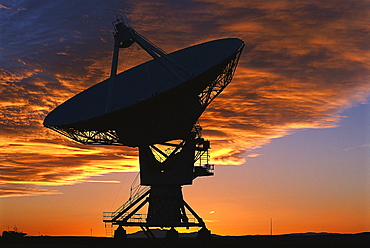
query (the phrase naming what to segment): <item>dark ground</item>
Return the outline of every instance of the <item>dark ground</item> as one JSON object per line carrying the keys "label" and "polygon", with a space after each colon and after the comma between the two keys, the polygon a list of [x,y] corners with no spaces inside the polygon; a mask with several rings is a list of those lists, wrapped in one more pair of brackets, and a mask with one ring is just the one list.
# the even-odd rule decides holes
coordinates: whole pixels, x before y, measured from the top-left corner
{"label": "dark ground", "polygon": [[170,243],[164,238],[153,239],[131,238],[119,242],[111,238],[97,237],[46,237],[0,238],[0,247],[3,248],[76,248],[116,248],[120,247],[125,248],[160,248],[170,247],[183,248],[181,247],[200,248],[208,247],[215,248],[235,248],[239,247],[254,248],[268,248],[272,247],[277,248],[322,248],[340,248],[344,247],[353,248],[370,248],[370,233],[361,233],[359,234],[331,234],[309,235],[287,235],[265,236],[224,237],[212,237],[208,244],[200,242],[197,238],[180,238],[177,243]]}

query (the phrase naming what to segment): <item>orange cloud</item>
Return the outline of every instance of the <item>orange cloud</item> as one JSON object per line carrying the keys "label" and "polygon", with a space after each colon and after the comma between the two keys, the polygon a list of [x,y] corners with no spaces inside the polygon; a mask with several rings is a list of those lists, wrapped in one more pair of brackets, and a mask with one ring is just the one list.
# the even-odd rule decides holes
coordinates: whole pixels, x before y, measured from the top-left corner
{"label": "orange cloud", "polygon": [[61,194],[60,192],[53,190],[49,190],[32,187],[23,186],[23,187],[16,186],[10,185],[12,186],[9,185],[5,186],[0,186],[0,197],[12,197],[27,196],[31,196],[47,194]]}
{"label": "orange cloud", "polygon": [[[169,52],[203,41],[225,37],[237,37],[243,39],[246,44],[233,81],[223,93],[209,106],[200,120],[205,136],[211,140],[213,163],[227,165],[245,164],[249,151],[269,143],[272,139],[284,136],[301,129],[334,127],[342,117],[339,112],[358,103],[366,102],[370,91],[368,34],[370,30],[365,20],[369,13],[366,1],[342,1],[336,2],[308,1],[228,1],[208,0],[172,2],[157,2],[141,0],[131,4],[126,12],[129,24],[152,41]],[[76,144],[46,130],[41,123],[48,112],[72,96],[108,77],[110,70],[111,51],[113,46],[111,20],[95,18],[92,13],[78,13],[68,9],[57,10],[54,14],[63,13],[66,17],[49,20],[53,31],[36,24],[46,20],[36,20],[30,23],[20,23],[8,14],[10,28],[3,35],[7,45],[3,50],[4,60],[0,69],[0,91],[1,185],[19,185],[17,189],[2,189],[0,196],[18,195],[23,187],[25,195],[48,193],[40,188],[31,190],[29,185],[64,185],[87,181],[89,177],[116,171],[137,170],[136,151],[129,148],[85,146]],[[149,59],[136,45],[120,53],[120,70],[128,69]],[[15,6],[11,13],[21,8],[26,15],[32,6]],[[27,40],[29,46],[18,47],[18,40]],[[22,25],[22,38],[16,31]],[[10,11],[9,7],[0,6],[5,11]],[[42,6],[34,11],[46,11]]]}
{"label": "orange cloud", "polygon": [[[3,140],[0,145],[1,149],[0,164],[1,177],[0,178],[0,185],[7,185],[12,187],[5,187],[0,190],[0,197],[19,195],[18,191],[24,190],[24,195],[30,195],[47,194],[49,191],[37,188],[29,189],[28,185],[48,186],[67,185],[84,182],[90,182],[89,178],[110,172],[121,171],[137,171],[137,159],[136,152],[131,149],[118,147],[109,149],[104,147],[91,148],[69,142],[59,142],[44,140],[14,141],[8,140]],[[55,191],[50,191],[54,195]]]}

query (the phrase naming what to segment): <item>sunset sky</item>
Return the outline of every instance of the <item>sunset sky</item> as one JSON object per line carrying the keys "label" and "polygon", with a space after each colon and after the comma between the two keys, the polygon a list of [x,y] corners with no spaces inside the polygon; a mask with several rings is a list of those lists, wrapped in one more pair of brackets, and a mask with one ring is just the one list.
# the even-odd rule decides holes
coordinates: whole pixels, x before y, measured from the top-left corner
{"label": "sunset sky", "polygon": [[[105,236],[102,211],[113,211],[127,200],[130,186],[138,171],[137,149],[114,146],[92,146],[77,144],[43,127],[42,123],[46,115],[57,106],[74,95],[108,77],[113,47],[113,33],[114,10],[123,15],[131,27],[168,52],[217,38],[238,37],[246,43],[233,81],[207,109],[200,120],[206,138],[211,141],[211,161],[215,166],[215,177],[195,179],[193,186],[183,186],[184,198],[206,222],[213,234],[229,235],[270,234],[270,218],[273,218],[273,233],[326,232],[354,233],[370,231],[370,82],[370,0],[334,0],[330,1],[300,0],[194,0],[174,1],[166,0],[88,1],[6,0],[0,3],[0,231],[17,228],[31,235],[88,235]],[[151,59],[137,44],[120,53],[119,72]]]}

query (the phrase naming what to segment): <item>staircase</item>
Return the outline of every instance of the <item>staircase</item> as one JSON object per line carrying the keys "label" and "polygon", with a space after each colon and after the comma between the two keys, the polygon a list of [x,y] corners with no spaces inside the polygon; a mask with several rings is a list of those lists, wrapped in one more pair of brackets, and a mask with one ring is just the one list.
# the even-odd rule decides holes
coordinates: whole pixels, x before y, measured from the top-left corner
{"label": "staircase", "polygon": [[135,205],[142,200],[148,195],[150,191],[150,187],[142,187],[144,186],[137,188],[136,192],[132,193],[127,201],[115,211],[113,212],[104,212],[103,215],[103,221],[107,223],[108,222],[113,223],[121,220],[126,218],[131,215],[131,213],[130,209]]}

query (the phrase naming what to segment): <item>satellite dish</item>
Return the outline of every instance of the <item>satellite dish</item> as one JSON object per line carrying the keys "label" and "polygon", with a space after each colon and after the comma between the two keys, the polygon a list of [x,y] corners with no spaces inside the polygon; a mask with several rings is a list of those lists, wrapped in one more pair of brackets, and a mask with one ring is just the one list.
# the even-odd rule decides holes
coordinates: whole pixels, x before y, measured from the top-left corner
{"label": "satellite dish", "polygon": [[97,143],[97,141],[90,140],[83,138],[84,134],[93,132],[106,137],[105,141],[100,137],[98,142],[115,143],[134,147],[144,144],[160,143],[171,140],[184,138],[208,105],[227,85],[231,80],[240,54],[244,44],[241,40],[233,38],[212,41],[189,47],[164,56],[185,69],[186,73],[176,68],[171,72],[156,59],[149,61],[115,76],[111,104],[107,112],[106,104],[109,96],[108,92],[111,85],[111,78],[107,79],[76,95],[56,108],[45,118],[44,125],[82,143]]}
{"label": "satellite dish", "polygon": [[[138,226],[148,228],[152,226],[167,227],[186,226],[200,226],[205,228],[205,223],[182,198],[181,186],[191,184],[196,177],[213,175],[212,168],[208,163],[210,143],[201,137],[201,129],[197,122],[202,113],[214,98],[218,96],[231,81],[244,45],[240,39],[232,38],[214,40],[182,49],[168,54],[124,23],[122,19],[118,19],[114,22],[115,32],[115,43],[110,77],[78,94],[54,109],[44,120],[44,126],[60,133],[80,143],[89,144],[122,145],[139,148],[140,172],[141,185],[151,186],[151,189],[137,195],[134,202],[129,202],[114,212],[105,213],[105,222],[121,226]],[[131,46],[134,42],[143,48],[153,59],[124,72],[117,74],[119,49]],[[139,222],[132,220],[138,211],[147,201],[149,204],[146,222]],[[189,210],[198,222],[190,222],[185,210]],[[170,147],[164,151],[157,147],[158,144]],[[200,166],[193,166],[196,161],[200,162]],[[134,209],[135,203],[140,205]],[[123,232],[120,228],[116,232]]]}

